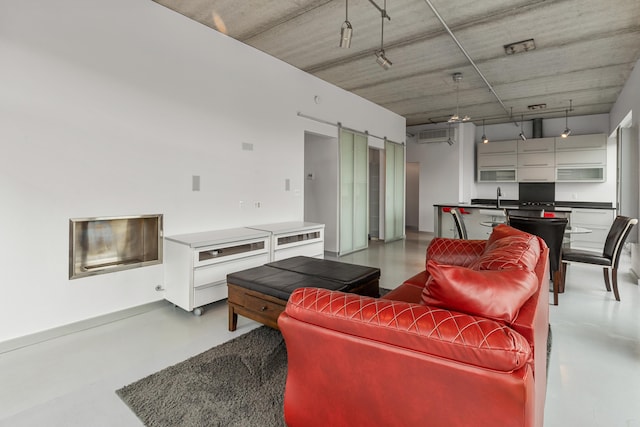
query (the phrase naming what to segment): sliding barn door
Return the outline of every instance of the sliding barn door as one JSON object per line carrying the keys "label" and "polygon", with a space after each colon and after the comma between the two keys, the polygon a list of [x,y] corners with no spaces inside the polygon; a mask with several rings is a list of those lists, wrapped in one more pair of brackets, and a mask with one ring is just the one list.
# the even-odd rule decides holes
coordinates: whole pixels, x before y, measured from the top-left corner
{"label": "sliding barn door", "polygon": [[367,248],[368,244],[368,142],[366,136],[340,129],[340,175],[339,240],[339,255],[343,255],[348,253]]}
{"label": "sliding barn door", "polygon": [[386,159],[385,170],[385,223],[384,238],[385,242],[401,239],[405,237],[405,149],[404,145],[391,142],[385,140],[385,155]]}

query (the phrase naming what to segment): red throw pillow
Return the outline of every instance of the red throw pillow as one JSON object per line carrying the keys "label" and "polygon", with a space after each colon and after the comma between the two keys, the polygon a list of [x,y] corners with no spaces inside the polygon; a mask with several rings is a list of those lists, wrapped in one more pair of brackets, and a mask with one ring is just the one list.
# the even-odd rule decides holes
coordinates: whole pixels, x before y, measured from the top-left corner
{"label": "red throw pillow", "polygon": [[504,224],[500,224],[493,228],[490,236],[487,242],[487,247],[488,247],[498,240],[502,239],[506,237],[515,236],[530,236],[529,234],[523,231],[514,228],[508,225]]}
{"label": "red throw pillow", "polygon": [[431,276],[422,294],[422,301],[427,305],[436,306],[509,323],[513,322],[523,304],[536,292],[538,285],[537,276],[533,272],[521,269],[499,270],[486,270],[478,271],[463,267],[438,264],[430,260],[427,264],[427,269]]}
{"label": "red throw pillow", "polygon": [[534,270],[540,256],[540,246],[537,237],[528,234],[524,235],[514,235],[502,238],[487,245],[485,250],[469,267],[475,270],[500,270],[516,268],[533,271]]}

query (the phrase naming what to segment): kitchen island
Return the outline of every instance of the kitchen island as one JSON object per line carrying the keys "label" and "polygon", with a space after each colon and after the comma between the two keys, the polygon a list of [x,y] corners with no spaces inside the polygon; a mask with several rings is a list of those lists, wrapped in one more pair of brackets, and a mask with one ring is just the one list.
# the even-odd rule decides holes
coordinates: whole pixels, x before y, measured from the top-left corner
{"label": "kitchen island", "polygon": [[[487,239],[493,229],[481,223],[497,223],[505,221],[505,209],[531,209],[532,206],[522,206],[518,200],[501,200],[499,209],[495,199],[474,199],[469,203],[442,203],[434,205],[434,232],[436,237],[455,237],[455,228],[452,216],[448,213],[451,208],[458,208],[462,215],[469,239]],[[571,234],[571,247],[601,251],[609,229],[615,217],[616,212],[610,203],[588,202],[557,202],[552,206],[538,206],[548,212],[552,212],[555,217],[568,217],[570,226],[590,229],[593,232],[586,234]]]}

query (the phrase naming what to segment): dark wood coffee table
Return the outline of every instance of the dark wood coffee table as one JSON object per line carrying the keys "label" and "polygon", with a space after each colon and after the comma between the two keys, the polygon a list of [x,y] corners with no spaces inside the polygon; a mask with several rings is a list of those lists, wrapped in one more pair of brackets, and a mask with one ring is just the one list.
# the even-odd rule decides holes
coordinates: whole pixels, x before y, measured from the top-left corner
{"label": "dark wood coffee table", "polygon": [[229,330],[234,331],[237,327],[237,318],[239,314],[278,330],[277,319],[285,308],[289,297],[294,290],[303,287],[314,287],[377,297],[379,296],[379,284],[380,270],[376,268],[306,257],[295,257],[227,275],[229,318]]}

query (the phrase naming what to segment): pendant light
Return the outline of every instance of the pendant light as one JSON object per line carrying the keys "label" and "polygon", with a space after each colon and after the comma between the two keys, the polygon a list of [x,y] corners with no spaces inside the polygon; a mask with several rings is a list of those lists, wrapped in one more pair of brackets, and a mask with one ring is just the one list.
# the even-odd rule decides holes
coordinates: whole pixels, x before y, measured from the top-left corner
{"label": "pendant light", "polygon": [[384,8],[381,14],[381,46],[379,51],[375,51],[376,61],[383,69],[388,70],[392,66],[392,62],[385,56],[385,52],[383,47],[384,27],[384,21],[386,14],[386,0],[385,0],[384,4]]}
{"label": "pendant light", "polygon": [[456,86],[456,113],[449,118],[448,122],[450,123],[465,122],[470,120],[470,117],[466,115],[461,119],[459,115],[459,83],[463,77],[462,73],[458,72],[452,74],[452,78]]}
{"label": "pendant light", "polygon": [[572,100],[570,100],[570,106],[569,110],[565,110],[565,130],[562,132],[561,137],[563,138],[567,138],[571,133],[572,132],[570,128],[569,130],[568,123],[568,111],[571,111],[572,109]]}
{"label": "pendant light", "polygon": [[485,121],[483,118],[483,130],[482,139],[482,143],[485,144],[489,143],[489,139],[486,137],[485,128]]}
{"label": "pendant light", "polygon": [[342,48],[349,48],[351,44],[352,34],[352,26],[348,19],[348,0],[346,0],[345,20],[341,28],[341,37],[339,46]]}

